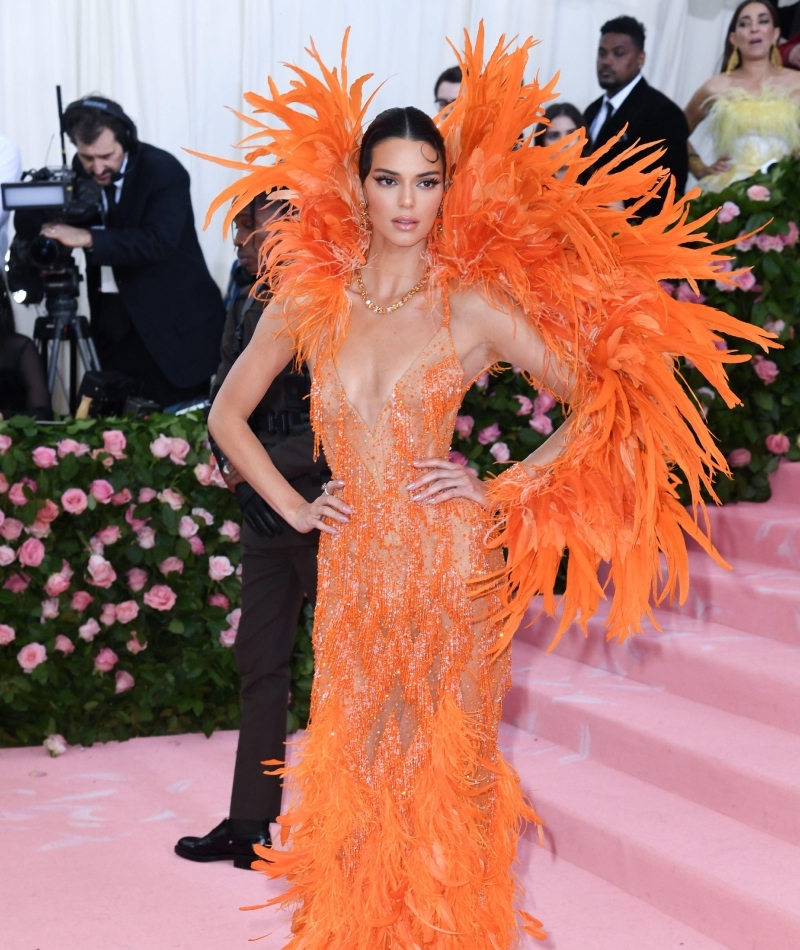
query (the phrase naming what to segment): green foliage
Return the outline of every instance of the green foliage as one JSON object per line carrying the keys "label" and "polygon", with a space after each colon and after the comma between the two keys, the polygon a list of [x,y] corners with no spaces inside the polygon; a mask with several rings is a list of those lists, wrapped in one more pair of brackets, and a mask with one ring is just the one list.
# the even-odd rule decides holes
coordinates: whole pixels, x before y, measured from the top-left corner
{"label": "green foliage", "polygon": [[[87,744],[97,741],[238,727],[238,678],[230,645],[239,620],[240,581],[235,572],[241,557],[238,530],[239,509],[234,496],[224,488],[208,449],[203,418],[156,415],[148,419],[86,420],[47,425],[19,416],[0,425],[0,616],[0,745],[36,744],[49,734],[62,733],[69,742]],[[289,718],[295,729],[307,721],[310,686],[310,635],[307,615],[298,633]],[[89,447],[90,451],[64,454],[45,469],[34,464],[33,451],[70,439]],[[29,644],[42,644],[47,659],[26,673],[17,656]],[[86,509],[77,514],[65,510],[62,497],[68,489],[81,489],[86,495]],[[35,546],[37,537],[45,547],[41,564],[20,563],[23,545]],[[109,671],[101,672],[95,665],[102,650],[111,650],[118,657]],[[101,575],[90,575],[91,555],[102,558]],[[150,448],[161,436],[157,451],[172,447],[174,456],[158,457]],[[79,590],[94,598],[88,607],[72,600]],[[211,557],[221,569],[219,581],[209,575]],[[141,587],[130,571],[147,574]],[[117,619],[109,605],[123,606]],[[161,587],[162,602],[152,593]],[[115,448],[117,458],[103,447]]]}

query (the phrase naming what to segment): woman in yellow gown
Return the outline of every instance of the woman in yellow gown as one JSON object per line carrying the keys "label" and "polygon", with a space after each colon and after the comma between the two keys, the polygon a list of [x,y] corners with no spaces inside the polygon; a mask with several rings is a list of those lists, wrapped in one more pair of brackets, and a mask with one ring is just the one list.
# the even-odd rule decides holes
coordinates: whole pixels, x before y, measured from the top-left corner
{"label": "woman in yellow gown", "polygon": [[800,152],[800,72],[782,67],[777,45],[780,34],[777,11],[771,2],[741,2],[733,14],[723,60],[723,72],[712,77],[695,93],[685,111],[691,133],[702,121],[708,122],[717,158],[707,166],[690,145],[690,169],[705,191],[719,192],[735,182],[744,180],[782,158]]}
{"label": "woman in yellow gown", "polygon": [[[323,80],[297,68],[290,92],[246,96],[256,113],[276,116],[275,127],[247,118],[256,129],[245,162],[223,162],[246,172],[211,208],[234,198],[231,214],[260,191],[287,184],[297,209],[267,241],[263,269],[275,293],[253,340],[223,384],[209,419],[211,432],[245,478],[298,531],[321,531],[314,643],[316,668],[309,727],[291,771],[293,805],[280,820],[285,850],[259,849],[255,867],[289,882],[281,901],[294,908],[291,950],[508,950],[522,930],[544,940],[540,922],[519,909],[512,866],[522,821],[539,822],[496,743],[502,698],[510,677],[508,644],[532,594],[540,591],[554,612],[553,586],[565,546],[571,556],[560,627],[591,616],[604,592],[596,573],[604,560],[614,589],[608,636],[634,632],[652,597],[672,596],[687,571],[684,531],[711,547],[676,495],[673,465],[679,464],[695,498],[725,462],[673,370],[678,353],[687,355],[732,404],[722,364],[741,358],[717,349],[714,340],[740,335],[768,346],[765,333],[708,308],[674,301],[657,282],[676,275],[695,280],[717,275],[714,253],[685,222],[686,207],[669,199],[662,214],[633,227],[616,203],[637,195],[645,203],[663,179],[643,161],[614,176],[603,171],[581,186],[583,132],[552,156],[518,134],[540,121],[552,89],[522,82],[530,41],[509,52],[502,41],[485,63],[481,32],[460,61],[465,78],[459,98],[437,127],[417,109],[388,110],[362,134],[364,78],[348,85],[346,67],[328,71],[315,53]],[[488,485],[447,457],[458,407],[472,380],[500,360],[518,364],[540,385],[571,404],[568,421],[541,448]],[[309,504],[279,475],[246,423],[269,383],[292,356],[312,367],[312,422],[334,475],[321,496]]]}

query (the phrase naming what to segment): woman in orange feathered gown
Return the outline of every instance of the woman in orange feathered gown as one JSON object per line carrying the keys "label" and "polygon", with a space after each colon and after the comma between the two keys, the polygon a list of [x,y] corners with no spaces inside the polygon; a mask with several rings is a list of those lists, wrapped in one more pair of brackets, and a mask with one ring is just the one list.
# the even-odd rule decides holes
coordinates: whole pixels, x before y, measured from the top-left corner
{"label": "woman in orange feathered gown", "polygon": [[[677,355],[687,356],[732,405],[722,364],[742,358],[717,348],[714,341],[737,335],[769,345],[764,333],[709,308],[675,301],[659,288],[661,278],[726,279],[711,249],[686,221],[686,205],[668,198],[661,215],[638,224],[617,207],[630,197],[645,203],[662,179],[642,161],[615,175],[608,166],[581,187],[583,132],[559,152],[518,142],[520,130],[538,123],[553,90],[522,82],[530,41],[513,51],[500,44],[484,64],[482,34],[461,60],[465,80],[459,100],[437,126],[414,108],[383,112],[362,135],[364,77],[348,87],[346,70],[322,70],[322,81],[299,69],[289,93],[247,97],[256,112],[276,116],[276,128],[248,117],[256,146],[237,167],[247,172],[211,209],[234,197],[231,213],[274,185],[286,185],[298,210],[268,239],[263,264],[274,295],[252,343],[231,370],[208,420],[213,435],[247,481],[296,529],[322,532],[314,639],[316,669],[309,728],[292,772],[293,806],[281,819],[285,851],[260,849],[257,867],[290,883],[280,901],[294,907],[292,950],[506,950],[520,929],[543,940],[540,923],[518,908],[512,865],[521,823],[538,819],[496,745],[503,693],[510,683],[510,639],[532,594],[543,593],[546,610],[556,610],[552,587],[564,549],[571,553],[560,629],[591,616],[606,591],[597,578],[601,562],[607,563],[610,637],[636,631],[651,602],[686,587],[685,531],[713,550],[675,493],[677,464],[695,498],[725,463],[674,369]],[[569,403],[568,421],[540,449],[487,485],[447,458],[456,414],[471,380],[500,360],[520,365],[536,384]],[[277,473],[246,420],[277,373],[292,357],[310,364],[312,424],[334,474],[321,497],[309,504]]]}

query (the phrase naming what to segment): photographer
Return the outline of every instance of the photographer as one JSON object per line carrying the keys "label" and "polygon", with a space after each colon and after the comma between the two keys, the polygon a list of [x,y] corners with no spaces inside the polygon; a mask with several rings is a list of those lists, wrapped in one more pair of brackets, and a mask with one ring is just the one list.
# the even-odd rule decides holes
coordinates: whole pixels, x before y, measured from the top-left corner
{"label": "photographer", "polygon": [[[254,859],[252,844],[270,845],[269,823],[276,820],[281,808],[281,778],[264,774],[263,760],[284,759],[291,656],[304,595],[315,600],[318,533],[300,534],[283,521],[230,465],[217,447],[212,444],[228,486],[235,491],[243,511],[242,610],[234,651],[241,680],[241,721],[229,816],[204,837],[183,837],[174,848],[178,856],[197,861],[233,860],[237,867],[248,868]],[[294,372],[291,364],[276,378],[250,418],[250,424],[282,475],[309,501],[318,496],[328,474],[324,458],[313,459],[314,441],[308,414],[308,372]],[[258,255],[272,221],[288,212],[288,204],[272,195],[263,195],[234,217],[234,241],[240,266],[235,274],[239,292],[229,305],[222,345],[222,359],[214,381],[213,398],[233,364],[252,338],[266,302],[251,294],[258,270]]]}
{"label": "photographer", "polygon": [[43,226],[42,233],[69,248],[83,248],[86,254],[88,291],[93,336],[102,368],[121,372],[135,380],[139,394],[166,406],[204,394],[218,358],[224,311],[219,290],[208,272],[195,230],[187,172],[174,156],[149,144],[139,142],[134,124],[117,103],[99,96],[88,96],[69,105],[63,116],[64,130],[78,150],[72,165],[79,178],[91,178],[103,190],[104,220],[86,229],[50,222]]}

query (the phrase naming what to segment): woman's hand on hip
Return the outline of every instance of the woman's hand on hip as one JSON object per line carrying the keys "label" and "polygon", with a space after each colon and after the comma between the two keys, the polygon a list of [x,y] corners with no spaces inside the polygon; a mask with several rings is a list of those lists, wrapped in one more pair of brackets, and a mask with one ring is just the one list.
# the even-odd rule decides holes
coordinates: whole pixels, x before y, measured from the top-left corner
{"label": "woman's hand on hip", "polygon": [[336,480],[330,480],[323,487],[323,492],[311,502],[305,502],[295,511],[290,523],[299,533],[308,533],[316,529],[335,536],[339,533],[337,528],[328,522],[333,522],[337,524],[348,524],[353,509],[335,494],[344,488],[344,482]]}
{"label": "woman's hand on hip", "polygon": [[474,469],[468,466],[442,459],[433,458],[414,461],[415,467],[427,470],[406,487],[413,500],[420,503],[433,504],[460,498],[470,500],[485,507],[486,501],[487,487],[480,479]]}

